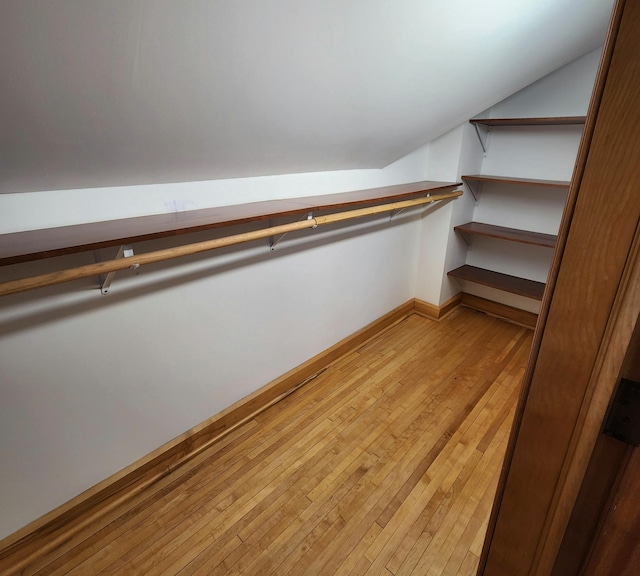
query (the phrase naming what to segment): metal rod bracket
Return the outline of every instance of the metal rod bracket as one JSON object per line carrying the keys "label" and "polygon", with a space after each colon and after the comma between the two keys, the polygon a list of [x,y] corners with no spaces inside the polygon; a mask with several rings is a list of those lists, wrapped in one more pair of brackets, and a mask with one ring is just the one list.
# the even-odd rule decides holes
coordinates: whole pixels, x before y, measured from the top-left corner
{"label": "metal rod bracket", "polygon": [[[410,209],[408,208],[404,208],[396,210],[395,210],[391,212],[389,217],[389,221],[391,221],[397,216],[406,210]],[[425,197],[430,197],[432,193],[428,192],[424,196],[420,196],[420,198]]]}
{"label": "metal rod bracket", "polygon": [[[284,233],[277,236],[270,236],[270,251],[274,251],[277,244],[281,242],[283,238],[287,235],[287,232]],[[305,216],[299,218],[298,222],[305,220],[313,220],[313,215],[310,210]],[[313,229],[317,228],[317,223],[315,223],[312,228]]]}
{"label": "metal rod bracket", "polygon": [[[106,295],[110,293],[110,286],[118,271],[114,271],[104,275],[100,275],[99,279],[101,294]],[[134,256],[134,251],[132,247],[128,245],[121,245],[114,259],[115,260]],[[101,255],[99,251],[95,251],[94,253],[97,263],[102,261]],[[133,270],[139,268],[139,264],[134,264],[129,268]]]}

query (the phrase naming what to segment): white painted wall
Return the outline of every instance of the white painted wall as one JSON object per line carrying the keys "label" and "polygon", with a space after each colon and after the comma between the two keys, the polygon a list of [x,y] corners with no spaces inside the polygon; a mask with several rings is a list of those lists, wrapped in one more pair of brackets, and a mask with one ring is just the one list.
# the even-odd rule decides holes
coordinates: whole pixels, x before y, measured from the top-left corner
{"label": "white painted wall", "polygon": [[0,219],[0,233],[5,233],[146,215],[166,213],[274,199],[300,197],[370,188],[395,183],[403,183],[414,176],[399,169],[372,169],[296,174],[223,180],[85,189],[79,189],[0,195],[0,213],[7,216]]}
{"label": "white painted wall", "polygon": [[[441,280],[440,304],[442,304],[460,292],[461,286],[458,280],[448,277],[446,272],[453,270],[464,264],[467,257],[467,245],[463,238],[455,231],[454,227],[472,220],[476,203],[466,184],[464,187],[465,195],[452,205],[451,223],[448,232],[444,270]],[[475,131],[470,124],[466,123],[463,128],[459,159],[456,176],[456,180],[461,181],[462,174],[472,174],[480,172],[482,164],[482,157],[478,152],[478,143]]]}
{"label": "white painted wall", "polygon": [[260,201],[337,193],[437,178],[444,173],[436,169],[434,177],[429,175],[429,143],[382,169],[351,170],[294,174],[197,182],[169,183],[165,184],[47,191],[26,193],[0,194],[0,234],[124,218],[182,211]]}
{"label": "white painted wall", "polygon": [[[454,211],[460,202],[466,202],[466,198],[462,197],[439,208],[427,209],[422,219],[419,256],[417,270],[416,297],[427,302],[438,305],[442,303],[442,278],[446,273],[446,257],[448,240],[452,226],[452,219]],[[443,178],[447,181],[458,181],[458,166],[464,130],[463,124],[430,143],[429,148],[428,165],[429,177],[438,179]]]}
{"label": "white painted wall", "polygon": [[490,117],[496,118],[521,117],[526,115],[532,117],[584,115],[587,111],[601,53],[603,47],[599,47],[548,75],[493,106],[490,110]]}

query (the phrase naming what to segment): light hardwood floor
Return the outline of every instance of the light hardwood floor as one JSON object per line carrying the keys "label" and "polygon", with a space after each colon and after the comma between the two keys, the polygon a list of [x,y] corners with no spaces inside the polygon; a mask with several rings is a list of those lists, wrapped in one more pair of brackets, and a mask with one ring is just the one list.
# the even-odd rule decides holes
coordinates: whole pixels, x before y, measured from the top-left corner
{"label": "light hardwood floor", "polygon": [[313,381],[231,434],[96,527],[88,527],[73,545],[26,569],[22,574],[113,575],[228,575],[232,574],[323,575],[474,575],[516,400],[533,332],[461,307],[439,324],[414,314],[322,372]]}

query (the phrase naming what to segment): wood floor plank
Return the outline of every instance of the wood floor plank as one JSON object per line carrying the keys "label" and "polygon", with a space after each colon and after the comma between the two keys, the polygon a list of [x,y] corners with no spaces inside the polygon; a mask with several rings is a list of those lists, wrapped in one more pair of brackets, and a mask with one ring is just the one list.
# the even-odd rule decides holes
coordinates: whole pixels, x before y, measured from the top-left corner
{"label": "wood floor plank", "polygon": [[[164,502],[176,498],[176,487],[184,488],[189,481],[198,475],[203,466],[207,466],[211,459],[219,457],[230,445],[251,434],[257,423],[249,420],[241,429],[233,431],[211,447],[208,451],[197,456],[179,469],[174,474],[164,478],[144,492],[125,503],[119,508],[101,518],[86,531],[77,534],[73,539],[50,555],[24,569],[21,574],[25,576],[44,576],[58,572],[65,575],[73,568],[102,549],[106,540],[112,540],[122,533],[122,526],[127,525],[133,518],[135,523],[139,523],[149,516]],[[74,554],[67,554],[71,549]]]}
{"label": "wood floor plank", "polygon": [[[405,560],[409,552],[423,532],[426,533],[418,549],[423,549],[425,545],[425,539],[429,540],[438,528],[442,519],[452,502],[452,485],[454,480],[459,484],[464,484],[467,480],[481,455],[477,445],[474,450],[475,459],[471,459],[465,464],[465,468],[458,478],[457,474],[459,469],[454,468],[449,478],[445,479],[439,488],[438,492],[425,508],[418,520],[411,527],[404,539],[396,549],[393,556],[387,565],[394,573],[398,571],[401,563]],[[509,398],[508,402],[512,402],[511,407],[513,409],[513,399]]]}
{"label": "wood floor plank", "polygon": [[[163,553],[166,553],[166,549],[164,547],[163,549]],[[316,445],[316,448],[318,448],[318,445]],[[261,454],[259,455],[263,456],[265,455]],[[324,422],[325,425],[328,423]],[[254,481],[255,483],[255,479],[254,477]],[[158,558],[153,558],[156,559]],[[162,546],[162,543],[161,544]]]}
{"label": "wood floor plank", "polygon": [[[439,456],[442,461],[434,463],[435,475],[432,479],[427,472],[428,481],[408,495],[392,520],[387,526],[388,530],[380,535],[377,547],[372,546],[367,552],[367,556],[372,562],[371,573],[374,573],[390,561],[398,547],[404,540],[412,525],[419,519],[421,510],[428,506],[439,487],[446,491],[449,487],[437,481],[438,475],[445,465],[450,466],[457,471],[454,477],[461,471],[468,459],[472,457],[475,450],[474,438],[490,424],[490,414],[485,415],[484,420],[478,420],[478,415],[472,412],[466,420],[469,424],[466,429],[461,426],[444,448]],[[453,502],[459,501],[455,490],[449,500]],[[500,387],[496,385],[494,394],[501,393]],[[467,485],[468,475],[462,485]]]}
{"label": "wood floor plank", "polygon": [[[372,488],[376,485],[377,489],[376,494],[378,499],[382,498],[387,490],[393,478],[389,473],[390,469],[387,473],[385,478],[386,482],[382,481],[379,485],[374,482],[370,483]],[[429,442],[428,435],[424,435],[420,442],[415,442],[412,447],[414,458],[419,456],[423,443]],[[335,498],[334,490],[339,490],[343,485],[343,481],[338,481],[332,490],[327,490],[327,494],[331,496],[331,502],[332,506],[339,500]],[[286,555],[291,554],[285,550],[280,552],[278,556],[281,560]],[[317,521],[321,521],[320,517],[323,511],[322,510],[313,518]],[[311,512],[312,508],[311,507],[302,515],[302,520],[306,520],[305,515]],[[375,503],[376,499],[370,498],[371,502]],[[392,468],[398,468],[397,462]],[[299,537],[302,533],[298,531],[297,536]],[[376,472],[375,468],[372,473]],[[333,508],[325,508],[329,510]]]}
{"label": "wood floor plank", "polygon": [[[465,525],[461,523],[459,518],[458,523],[463,531],[460,537],[455,544],[455,547],[447,563],[442,572],[442,576],[456,576],[461,568],[472,543],[475,537],[480,530],[484,519],[489,515],[491,507],[497,486],[499,475],[495,474],[481,499],[477,503],[473,509],[468,520]],[[475,496],[471,499],[475,502]]]}
{"label": "wood floor plank", "polygon": [[[371,485],[369,491],[364,489],[359,492],[356,499],[350,502],[347,512],[342,515],[346,518],[343,531],[346,535],[341,538],[333,538],[323,545],[321,551],[308,567],[308,573],[319,574],[333,574],[335,567],[341,563],[351,552],[360,535],[372,524],[377,524],[375,520],[384,508],[388,499],[386,486],[393,484],[388,482],[376,487]],[[411,466],[405,475],[410,473],[414,466]],[[391,480],[392,476],[390,474],[387,479]],[[419,458],[421,450],[416,454]]]}
{"label": "wood floor plank", "polygon": [[[411,565],[411,559],[407,561],[413,551],[414,556],[428,544],[440,525],[453,500],[452,496],[460,489],[455,486],[463,485],[475,469],[481,454],[474,452],[471,458],[467,460],[462,469],[458,466],[451,468],[448,475],[444,479],[417,519],[410,528],[391,556],[386,565],[395,575],[406,561]],[[421,544],[416,545],[420,538]],[[419,556],[414,560],[417,562]]]}
{"label": "wood floor plank", "polygon": [[[380,428],[378,424],[376,427],[377,431],[372,435],[365,438],[361,444],[353,453],[356,454],[362,453],[369,445],[370,447],[373,438],[383,435],[384,431],[380,432]],[[310,492],[310,497],[316,499],[318,491],[326,491],[330,493],[327,489],[330,485],[330,481],[336,479],[337,474],[333,474],[328,477],[311,493]],[[336,472],[340,472],[343,468],[338,467]],[[343,463],[347,463],[351,460],[344,460]]]}
{"label": "wood floor plank", "polygon": [[[309,450],[316,452],[322,448],[323,443],[306,441],[296,446],[295,450],[282,452],[258,472],[253,474],[238,487],[234,484],[215,499],[207,503],[181,522],[174,530],[168,533],[142,553],[102,572],[106,574],[131,573],[149,574],[158,571],[159,564],[172,564],[177,558],[193,552],[196,545],[204,540],[215,540],[224,534],[228,523],[234,524],[240,521],[248,514],[257,510],[257,506],[263,502],[265,496],[276,490],[279,482],[300,468],[299,455]],[[323,439],[331,428],[330,421],[323,421],[314,428],[314,433]],[[274,479],[273,475],[276,470],[281,470]],[[215,519],[212,525],[212,514]],[[295,438],[300,439],[299,433]]]}
{"label": "wood floor plank", "polygon": [[[407,518],[411,518],[411,522],[415,521],[415,516],[419,507],[418,503],[431,497],[433,492],[433,482],[424,487],[418,487],[413,495],[409,494],[404,497],[402,504],[407,510],[407,515],[402,514],[398,516],[394,523],[389,523],[381,534],[376,545],[371,547],[366,556],[373,562],[372,569],[377,564],[384,565],[380,557],[383,548],[387,548],[387,554],[401,538],[401,527],[406,530],[407,524]],[[466,426],[470,426],[473,419],[467,418],[468,412],[466,413],[459,409],[459,414],[463,415],[456,424],[456,431],[451,441],[445,445],[435,461],[440,465],[447,459],[459,439],[463,438],[463,435],[466,431]],[[471,404],[463,400],[463,409],[469,407]],[[479,408],[478,399],[475,404],[476,412]],[[467,423],[465,427],[465,419]]]}
{"label": "wood floor plank", "polygon": [[465,506],[471,499],[473,495],[472,491],[477,489],[483,479],[484,472],[489,465],[497,468],[506,447],[506,425],[503,435],[498,436],[483,455],[482,459],[473,473],[473,484],[467,484],[460,490],[458,498],[450,506],[439,520],[436,530],[426,530],[418,541],[411,554],[396,573],[399,576],[403,576],[426,573],[427,569],[434,560],[445,553],[442,548],[456,522],[461,506]]}
{"label": "wood floor plank", "polygon": [[469,551],[465,556],[465,557],[461,566],[457,573],[460,576],[475,575],[477,571],[479,563],[479,557]]}
{"label": "wood floor plank", "polygon": [[24,575],[176,574],[180,576],[277,575],[436,574],[471,576],[476,567],[521,378],[531,339],[531,332],[462,307],[437,323],[414,314],[323,370],[301,388],[219,442],[183,468],[176,470],[132,501],[77,536],[52,555],[25,569]]}
{"label": "wood floor plank", "polygon": [[473,513],[477,504],[474,498],[474,493],[479,489],[483,491],[488,487],[492,476],[492,467],[497,465],[502,458],[502,454],[496,454],[494,458],[483,464],[482,459],[474,473],[474,483],[466,483],[456,502],[449,511],[436,537],[431,542],[430,546],[424,553],[415,570],[416,574],[425,574],[441,576],[447,563],[450,559],[454,549]]}

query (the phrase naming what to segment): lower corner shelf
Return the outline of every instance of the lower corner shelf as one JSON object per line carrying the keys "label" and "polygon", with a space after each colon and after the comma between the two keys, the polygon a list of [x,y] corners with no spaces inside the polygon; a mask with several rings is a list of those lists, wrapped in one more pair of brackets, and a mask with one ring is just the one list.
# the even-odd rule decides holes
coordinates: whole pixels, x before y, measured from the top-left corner
{"label": "lower corner shelf", "polygon": [[530,280],[497,272],[465,264],[457,269],[449,271],[447,275],[463,280],[487,286],[508,292],[537,300],[541,300],[544,292],[545,284],[540,282]]}

